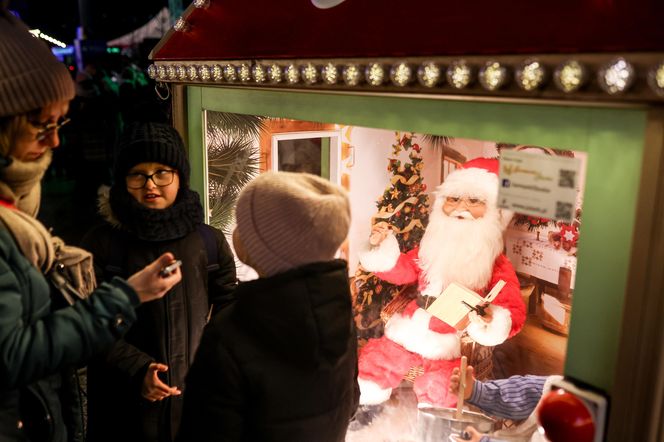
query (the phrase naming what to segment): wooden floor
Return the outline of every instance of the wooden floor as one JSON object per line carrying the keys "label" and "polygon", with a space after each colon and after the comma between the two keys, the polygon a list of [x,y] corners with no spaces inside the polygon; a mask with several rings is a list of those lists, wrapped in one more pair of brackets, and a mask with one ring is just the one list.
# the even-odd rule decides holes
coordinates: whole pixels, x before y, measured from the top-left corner
{"label": "wooden floor", "polygon": [[503,378],[515,375],[533,374],[540,375],[563,374],[567,343],[567,337],[551,331],[542,326],[537,318],[531,314],[520,333],[494,349],[494,367],[493,372],[494,378]]}

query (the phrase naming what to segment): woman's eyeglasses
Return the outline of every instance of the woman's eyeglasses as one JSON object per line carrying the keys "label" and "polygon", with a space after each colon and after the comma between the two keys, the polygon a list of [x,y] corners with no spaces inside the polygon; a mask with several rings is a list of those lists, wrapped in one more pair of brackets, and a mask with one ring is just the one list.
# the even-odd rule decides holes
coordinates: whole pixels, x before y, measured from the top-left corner
{"label": "woman's eyeglasses", "polygon": [[449,196],[445,198],[445,204],[452,206],[456,206],[463,202],[465,203],[466,207],[477,207],[486,204],[485,200],[479,198],[469,197],[457,197]]}
{"label": "woman's eyeglasses", "polygon": [[56,132],[65,125],[69,123],[72,119],[65,117],[61,117],[58,121],[50,123],[44,123],[29,121],[29,124],[38,130],[37,134],[35,136],[36,141],[42,141],[55,132]]}
{"label": "woman's eyeglasses", "polygon": [[159,187],[164,187],[170,185],[173,181],[176,170],[164,170],[160,169],[149,175],[140,172],[130,173],[126,175],[126,184],[129,189],[142,189],[146,184],[149,179],[152,180],[155,185]]}

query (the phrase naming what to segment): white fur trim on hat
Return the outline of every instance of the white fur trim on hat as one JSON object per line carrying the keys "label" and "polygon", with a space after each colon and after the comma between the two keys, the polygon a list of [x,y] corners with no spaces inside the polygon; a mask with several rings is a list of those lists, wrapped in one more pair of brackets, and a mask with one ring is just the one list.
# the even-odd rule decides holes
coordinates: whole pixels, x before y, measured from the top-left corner
{"label": "white fur trim on hat", "polygon": [[491,322],[484,324],[479,324],[472,321],[466,330],[469,336],[478,343],[485,346],[494,346],[502,343],[508,338],[512,325],[511,315],[509,310],[492,304],[489,308],[493,314],[493,318]]}
{"label": "white fur trim on hat", "polygon": [[396,264],[400,255],[400,249],[395,235],[390,231],[384,240],[377,246],[371,246],[368,241],[364,243],[358,253],[360,262],[363,268],[371,272],[383,272],[391,270]]}
{"label": "white fur trim on hat", "polygon": [[432,317],[429,313],[422,309],[417,309],[414,313],[412,317],[406,317],[401,314],[394,314],[387,323],[385,327],[385,336],[412,352],[416,353],[428,359],[436,360],[445,359],[454,359],[460,357],[460,341],[456,333],[438,333],[429,329],[429,323]]}
{"label": "white fur trim on hat", "polygon": [[360,390],[360,396],[359,403],[362,405],[375,405],[380,404],[386,401],[390,398],[392,390],[391,388],[381,388],[379,385],[372,381],[358,378],[358,382]]}
{"label": "white fur trim on hat", "polygon": [[437,188],[436,198],[441,199],[448,196],[463,197],[475,197],[483,199],[492,207],[496,205],[498,190],[498,175],[481,168],[470,168],[468,169],[459,169],[448,175],[444,182]]}

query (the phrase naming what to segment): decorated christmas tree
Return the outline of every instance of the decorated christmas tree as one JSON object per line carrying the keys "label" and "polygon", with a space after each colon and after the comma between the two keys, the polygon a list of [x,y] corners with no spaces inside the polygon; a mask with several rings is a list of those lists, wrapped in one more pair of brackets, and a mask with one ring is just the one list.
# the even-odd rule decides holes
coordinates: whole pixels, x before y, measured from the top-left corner
{"label": "decorated christmas tree", "polygon": [[[423,166],[420,146],[413,142],[413,134],[396,132],[396,140],[392,147],[392,154],[388,159],[388,170],[392,175],[389,184],[377,202],[377,212],[372,218],[372,224],[387,223],[397,238],[401,252],[406,252],[419,245],[428,221],[429,206],[422,174]],[[393,285],[378,278],[375,274],[366,271],[360,266],[356,272],[354,292],[355,318],[361,346],[369,339],[382,336],[384,323],[380,316],[384,308],[398,293],[407,288]],[[398,157],[402,151],[408,152],[408,161],[403,163]]]}

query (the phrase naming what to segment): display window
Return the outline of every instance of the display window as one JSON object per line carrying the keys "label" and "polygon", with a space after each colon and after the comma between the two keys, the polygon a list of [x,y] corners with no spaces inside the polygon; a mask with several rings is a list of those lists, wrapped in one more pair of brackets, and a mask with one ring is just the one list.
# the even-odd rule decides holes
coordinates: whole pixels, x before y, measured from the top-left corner
{"label": "display window", "polygon": [[[587,165],[592,158],[586,150],[576,150],[572,144],[561,148],[530,144],[521,144],[328,122],[306,121],[276,116],[250,115],[206,110],[205,149],[207,157],[207,197],[210,224],[229,232],[233,229],[232,204],[242,186],[258,174],[271,170],[313,173],[340,184],[348,191],[353,215],[348,239],[337,254],[348,261],[355,324],[359,347],[384,336],[386,323],[417,296],[417,284],[393,284],[363,266],[360,255],[370,237],[372,226],[382,222],[394,232],[401,252],[406,253],[418,248],[428,225],[436,194],[449,176],[477,158],[500,158],[506,151],[540,156],[544,162],[554,158],[575,159],[578,165],[566,186],[573,188],[573,200],[551,218],[513,211],[501,232],[502,254],[508,258],[516,273],[520,300],[526,316],[518,332],[498,345],[482,345],[474,341],[464,329],[458,330],[462,352],[474,368],[477,379],[490,380],[525,374],[547,376],[564,374],[568,349],[568,338],[577,295],[583,303],[583,292],[576,295],[577,256],[583,245],[583,207]],[[406,440],[423,431],[414,384],[423,371],[422,365],[415,364],[405,372],[399,388],[395,388],[373,424],[349,433],[347,440]],[[521,432],[521,422],[498,418],[493,424],[505,437]],[[251,280],[257,276],[253,270],[238,261],[240,279]],[[440,238],[440,247],[444,248],[454,238]],[[470,239],[460,238],[460,245]],[[220,162],[220,158],[233,159]]]}
{"label": "display window", "polygon": [[[350,234],[336,256],[346,260],[360,354],[360,384],[380,386],[372,391],[380,397],[355,416],[363,425],[348,432],[346,440],[447,440],[457,407],[482,431],[504,440],[530,440],[538,423],[523,416],[515,420],[480,415],[467,403],[441,405],[450,368],[462,365],[462,353],[481,379],[504,379],[510,375],[564,376],[547,384],[546,417],[556,417],[560,398],[573,400],[595,425],[592,440],[651,440],[661,433],[662,287],[662,191],[664,72],[660,3],[647,0],[631,3],[586,1],[537,5],[518,0],[510,7],[483,0],[473,6],[425,0],[415,5],[394,0],[298,1],[288,8],[267,0],[194,1],[153,52],[148,74],[173,95],[174,124],[185,137],[192,166],[191,186],[201,194],[209,223],[230,232],[234,227],[233,208],[238,192],[254,177],[268,171],[311,172],[346,188],[352,205]],[[410,254],[414,274],[444,262],[435,257],[454,254],[457,268],[445,270],[469,286],[474,285],[473,272],[502,276],[483,287],[472,287],[480,299],[457,287],[432,301],[450,281],[391,280],[385,266],[372,268],[363,251],[392,242],[399,257]],[[390,332],[390,321],[425,312],[443,320],[435,334],[417,333],[402,339]],[[478,256],[463,262],[461,252],[471,242],[488,244],[511,264],[513,279]],[[378,378],[393,368],[392,362],[368,363],[363,353],[386,342],[409,362],[399,367],[389,385]],[[467,170],[493,168],[482,158],[501,158],[491,187],[482,186],[484,174]],[[442,214],[471,222],[463,229],[435,228]],[[496,242],[467,227],[495,220]],[[458,352],[428,353],[444,337],[459,345]],[[240,280],[256,278],[250,267],[238,267]],[[436,304],[437,299],[454,299],[454,309]],[[427,246],[434,232],[441,235],[435,247]],[[443,376],[430,376],[435,367],[449,371]],[[470,176],[461,187],[453,185],[465,174]],[[569,433],[560,440],[581,440]],[[513,302],[500,298],[507,289]]]}

